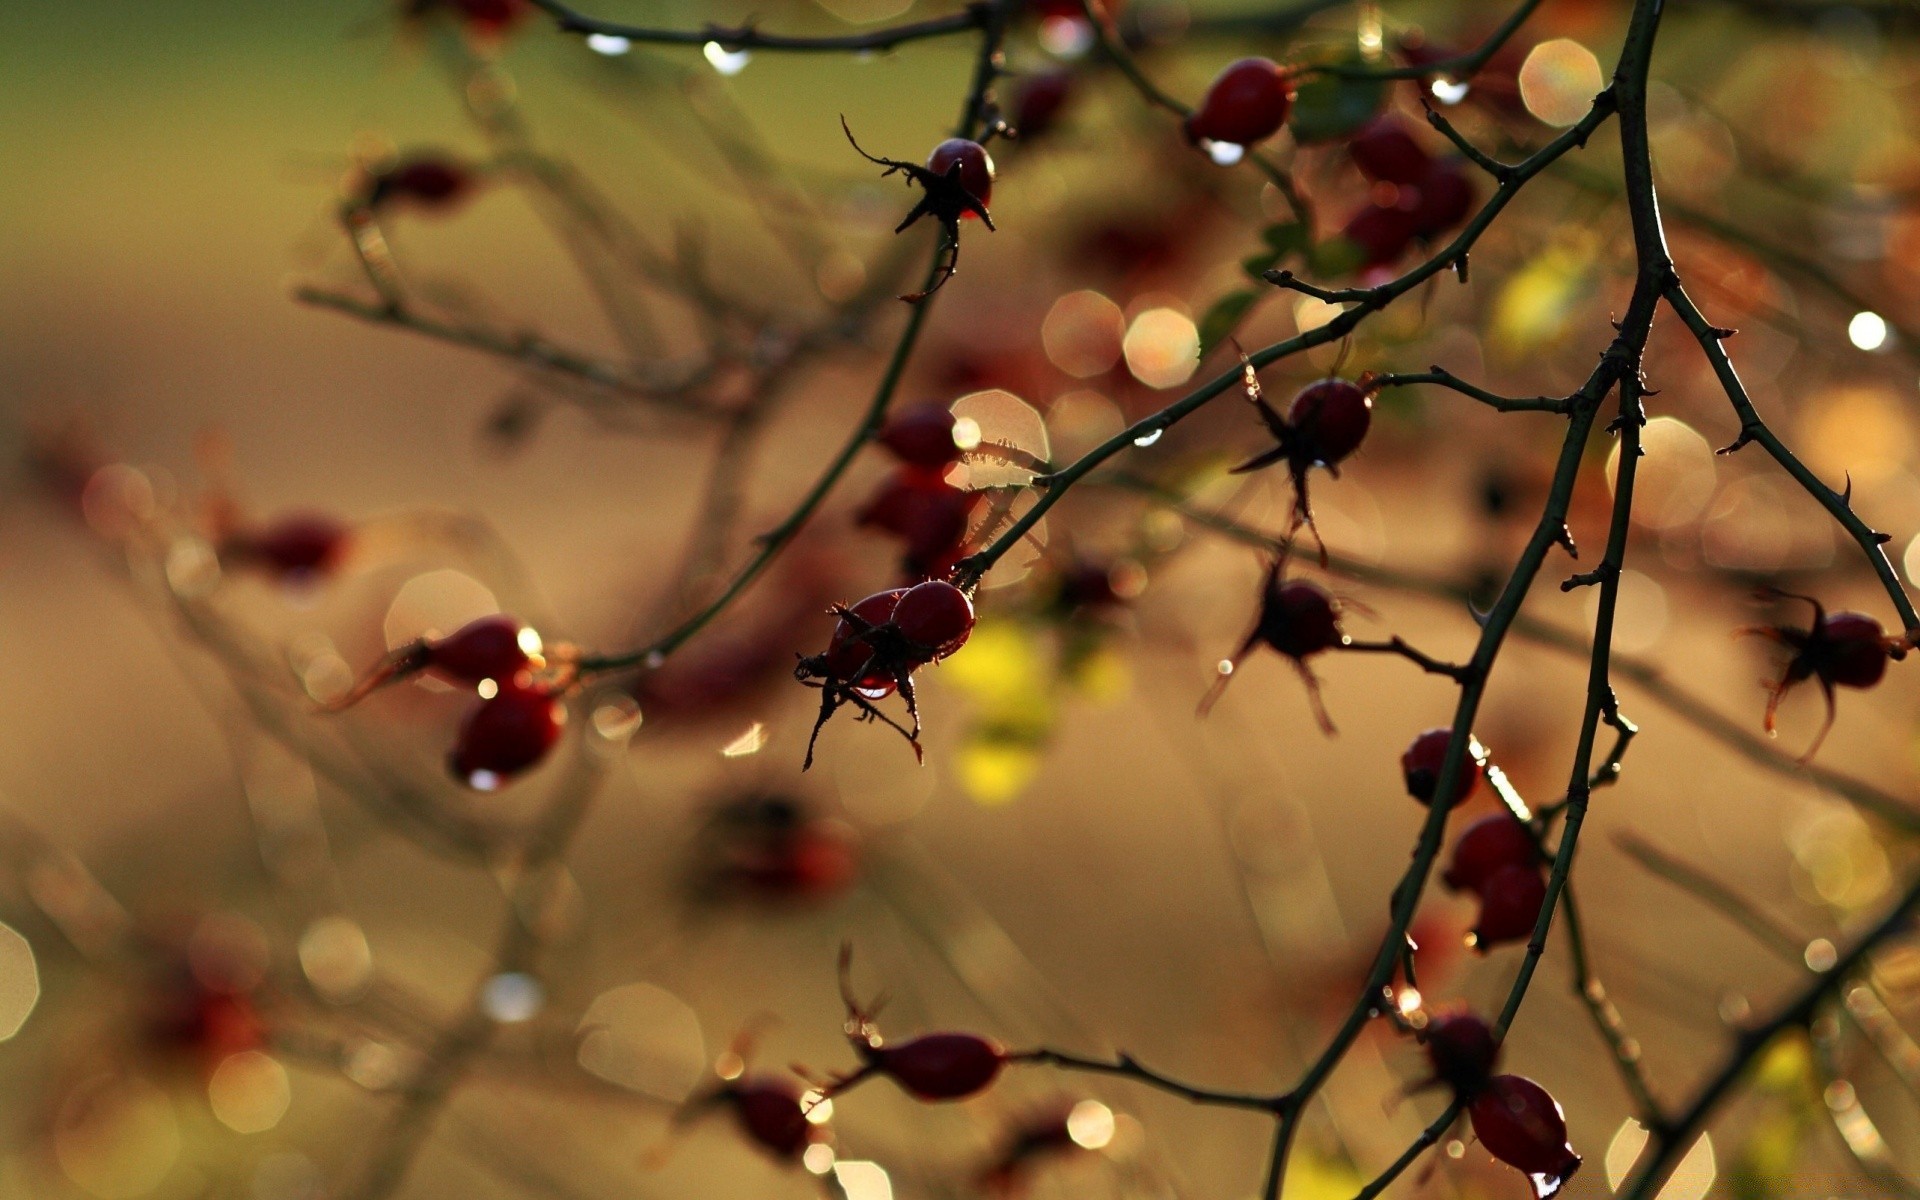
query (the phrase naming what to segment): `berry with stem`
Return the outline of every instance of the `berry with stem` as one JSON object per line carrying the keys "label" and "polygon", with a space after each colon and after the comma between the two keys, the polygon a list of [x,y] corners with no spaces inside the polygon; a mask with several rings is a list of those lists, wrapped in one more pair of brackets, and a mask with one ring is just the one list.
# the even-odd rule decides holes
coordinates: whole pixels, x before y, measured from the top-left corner
{"label": "berry with stem", "polygon": [[1204,716],[1218,699],[1247,655],[1260,645],[1267,645],[1291,661],[1306,685],[1316,719],[1324,733],[1336,732],[1321,700],[1319,683],[1305,659],[1340,645],[1344,639],[1339,620],[1339,602],[1312,582],[1283,579],[1284,557],[1274,561],[1263,587],[1260,611],[1253,628],[1235,654],[1221,664],[1219,677],[1201,701],[1199,712]]}
{"label": "berry with stem", "polygon": [[1805,628],[1780,625],[1746,628],[1738,632],[1761,636],[1787,647],[1793,654],[1778,680],[1763,685],[1770,691],[1763,725],[1769,735],[1775,734],[1777,708],[1785,693],[1810,678],[1818,682],[1827,708],[1824,723],[1799,761],[1811,761],[1831,729],[1836,715],[1835,686],[1863,689],[1876,685],[1884,675],[1888,659],[1904,655],[1905,642],[1887,636],[1876,618],[1852,611],[1828,612],[1816,598],[1764,587],[1757,593],[1760,599],[1788,599],[1804,601],[1813,609],[1813,623]]}
{"label": "berry with stem", "polygon": [[831,1098],[874,1076],[886,1075],[911,1095],[926,1101],[946,1101],[970,1097],[991,1085],[1009,1060],[1005,1048],[995,1041],[971,1033],[943,1032],[924,1034],[900,1043],[887,1043],[873,1022],[885,998],[863,1005],[853,993],[851,978],[851,944],[844,944],[840,953],[839,970],[842,997],[847,1009],[846,1035],[863,1063],[854,1071],[831,1080],[823,1090]]}
{"label": "berry with stem", "polygon": [[1507,1074],[1494,1076],[1468,1107],[1469,1119],[1479,1142],[1497,1159],[1525,1173],[1540,1200],[1553,1196],[1579,1168],[1583,1159],[1570,1146],[1564,1113],[1549,1093],[1536,1082],[1521,1076]]}
{"label": "berry with stem", "polygon": [[1198,143],[1204,141],[1250,146],[1265,140],[1280,131],[1291,111],[1296,90],[1289,72],[1267,58],[1250,57],[1231,63],[1217,75],[1199,105],[1185,121],[1184,130],[1189,142]]}
{"label": "berry with stem", "polygon": [[[1435,794],[1444,760],[1452,739],[1451,728],[1437,727],[1423,732],[1416,737],[1401,757],[1404,781],[1409,794],[1421,803],[1430,805]],[[1480,780],[1482,766],[1476,753],[1478,745],[1470,739],[1468,753],[1463,754],[1452,794],[1452,805],[1457,807],[1472,795]]]}
{"label": "berry with stem", "polygon": [[503,680],[496,694],[481,701],[464,719],[448,763],[454,777],[477,791],[493,791],[542,761],[558,741],[565,718],[565,710],[552,689]]}
{"label": "berry with stem", "polygon": [[848,141],[864,159],[887,168],[882,177],[900,173],[922,189],[922,198],[894,230],[897,235],[927,215],[941,225],[946,258],[927,290],[899,297],[909,303],[918,303],[940,287],[957,272],[959,256],[959,228],[962,218],[980,219],[990,231],[996,230],[988,209],[994,175],[993,160],[981,144],[964,138],[950,138],[935,147],[924,166],[901,160],[873,156],[860,147],[843,117],[841,122]]}
{"label": "berry with stem", "polygon": [[1234,474],[1248,473],[1284,461],[1295,492],[1292,522],[1294,531],[1304,524],[1314,535],[1324,566],[1327,552],[1313,521],[1307,482],[1308,471],[1320,465],[1337,477],[1339,464],[1358,450],[1370,427],[1372,402],[1370,382],[1329,378],[1314,382],[1297,393],[1284,416],[1266,402],[1252,363],[1242,354],[1243,384],[1247,398],[1275,442],[1275,446],[1231,469]]}

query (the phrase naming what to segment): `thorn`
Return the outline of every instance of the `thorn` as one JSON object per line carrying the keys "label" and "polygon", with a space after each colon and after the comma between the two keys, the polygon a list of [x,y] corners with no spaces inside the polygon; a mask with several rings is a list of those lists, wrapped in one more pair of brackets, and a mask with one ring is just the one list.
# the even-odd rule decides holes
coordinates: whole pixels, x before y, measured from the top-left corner
{"label": "thorn", "polygon": [[1719,455],[1729,455],[1735,453],[1754,440],[1754,434],[1749,426],[1743,426],[1739,434],[1732,443],[1715,451]]}
{"label": "thorn", "polygon": [[1463,252],[1452,264],[1459,283],[1463,285],[1467,284],[1469,280],[1469,255]]}
{"label": "thorn", "polygon": [[1738,331],[1732,328],[1720,327],[1709,327],[1707,333],[1715,339],[1724,341],[1733,337]]}
{"label": "thorn", "polygon": [[1579,556],[1577,545],[1569,527],[1563,523],[1554,541],[1565,550],[1569,556],[1577,561]]}
{"label": "thorn", "polygon": [[1883,545],[1893,540],[1893,536],[1887,533],[1876,531],[1869,531],[1869,535],[1876,545]]}
{"label": "thorn", "polygon": [[1853,487],[1851,479],[1850,470],[1844,474],[1845,486],[1840,498],[1842,505],[1851,510],[1851,498]]}

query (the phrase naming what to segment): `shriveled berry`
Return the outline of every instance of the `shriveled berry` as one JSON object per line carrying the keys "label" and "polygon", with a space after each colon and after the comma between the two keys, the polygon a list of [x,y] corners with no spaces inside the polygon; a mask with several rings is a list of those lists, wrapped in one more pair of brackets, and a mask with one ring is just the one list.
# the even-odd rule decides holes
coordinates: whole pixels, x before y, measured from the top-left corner
{"label": "shriveled berry", "polygon": [[892,618],[895,626],[910,648],[924,662],[933,662],[951,655],[965,644],[975,624],[973,605],[966,593],[952,584],[941,580],[929,580],[915,586],[900,598]]}
{"label": "shriveled berry", "polygon": [[1473,207],[1475,194],[1466,170],[1458,159],[1436,160],[1415,184],[1418,198],[1411,211],[1414,233],[1421,238],[1431,238],[1454,229],[1466,220]]}
{"label": "shriveled berry", "polygon": [[1403,185],[1418,184],[1434,162],[1398,118],[1390,115],[1382,115],[1369,122],[1353,135],[1348,145],[1349,154],[1362,174],[1368,179]]}
{"label": "shriveled berry", "polygon": [[1478,1141],[1497,1159],[1527,1174],[1541,1200],[1551,1197],[1573,1176],[1583,1161],[1570,1145],[1563,1111],[1547,1091],[1532,1080],[1516,1075],[1499,1075],[1492,1078],[1469,1107],[1469,1118]]}
{"label": "shriveled berry", "polygon": [[221,554],[227,561],[256,567],[279,576],[297,579],[325,574],[336,566],[345,553],[350,537],[347,527],[330,517],[318,514],[295,514],[283,517],[261,528],[233,533],[227,537],[221,547]]}
{"label": "shriveled berry", "polygon": [[921,1099],[931,1101],[953,1100],[973,1095],[992,1083],[1006,1063],[1006,1050],[993,1040],[966,1033],[936,1033],[924,1035],[896,1045],[884,1045],[873,1050],[870,1061],[875,1071],[893,1078],[904,1090]]}
{"label": "shriveled berry", "polygon": [[476,686],[487,679],[506,684],[533,664],[527,645],[539,646],[538,636],[513,617],[502,614],[477,619],[444,638],[426,642],[423,649],[424,668],[454,683]]}
{"label": "shriveled berry", "polygon": [[1480,889],[1481,909],[1473,931],[1475,947],[1483,953],[1497,945],[1527,940],[1532,935],[1547,893],[1547,883],[1543,870],[1537,865],[1504,866],[1487,878]]}
{"label": "shriveled berry", "polygon": [[1461,834],[1455,845],[1450,865],[1442,875],[1443,883],[1452,891],[1482,892],[1493,875],[1504,868],[1518,866],[1536,868],[1540,860],[1538,847],[1530,830],[1510,813],[1501,812],[1485,817],[1471,825]]}
{"label": "shriveled berry", "polygon": [[[1440,727],[1425,731],[1416,737],[1403,754],[1401,761],[1407,792],[1423,804],[1430,804],[1434,796],[1446,752],[1451,742],[1452,732],[1450,728]],[[1452,804],[1457,807],[1474,793],[1480,779],[1481,769],[1471,753],[1463,753],[1452,796]]]}
{"label": "shriveled berry", "polygon": [[1267,58],[1245,58],[1228,65],[1213,81],[1201,102],[1185,122],[1185,133],[1190,142],[1208,141],[1250,146],[1278,133],[1291,111],[1295,89],[1288,71]]}
{"label": "shriveled berry", "polygon": [[479,791],[493,791],[539,763],[559,740],[565,710],[550,689],[502,681],[498,693],[478,704],[465,718],[449,760],[449,767],[456,779]]}
{"label": "shriveled berry", "polygon": [[763,1076],[746,1078],[729,1084],[715,1098],[731,1107],[741,1131],[752,1141],[778,1159],[796,1161],[819,1136],[820,1128],[809,1121],[803,1098],[806,1092],[799,1083],[780,1077]]}
{"label": "shriveled berry", "polygon": [[906,464],[936,471],[959,459],[963,452],[953,439],[957,420],[948,408],[937,403],[924,403],[907,408],[890,417],[878,434],[878,442]]}
{"label": "shriveled berry", "polygon": [[1353,381],[1329,377],[1310,384],[1297,393],[1288,410],[1287,420],[1315,462],[1332,466],[1345,459],[1359,447],[1370,426],[1372,399],[1370,394]]}
{"label": "shriveled berry", "polygon": [[[978,142],[962,138],[950,138],[938,144],[930,154],[925,169],[935,176],[945,178],[957,164],[959,185],[983,207],[989,205],[996,169],[989,154]],[[980,219],[979,214],[968,208],[957,215],[962,219]]]}
{"label": "shriveled berry", "polygon": [[1426,1051],[1436,1079],[1452,1088],[1462,1096],[1471,1097],[1485,1086],[1498,1061],[1500,1046],[1486,1021],[1469,1012],[1461,1011],[1435,1016],[1424,1034]]}

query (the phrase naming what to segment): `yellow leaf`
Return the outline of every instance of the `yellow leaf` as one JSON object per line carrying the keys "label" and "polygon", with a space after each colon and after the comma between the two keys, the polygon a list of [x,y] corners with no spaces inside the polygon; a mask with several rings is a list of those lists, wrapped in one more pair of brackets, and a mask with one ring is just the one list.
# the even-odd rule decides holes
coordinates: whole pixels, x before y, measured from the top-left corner
{"label": "yellow leaf", "polygon": [[979,804],[994,806],[1012,801],[1032,781],[1042,761],[1041,752],[1032,744],[994,739],[969,739],[954,757],[954,769],[964,791]]}
{"label": "yellow leaf", "polygon": [[1494,302],[1490,332],[1495,345],[1510,356],[1518,357],[1562,339],[1577,316],[1581,301],[1592,292],[1595,281],[1594,248],[1589,237],[1551,245],[1505,280]]}

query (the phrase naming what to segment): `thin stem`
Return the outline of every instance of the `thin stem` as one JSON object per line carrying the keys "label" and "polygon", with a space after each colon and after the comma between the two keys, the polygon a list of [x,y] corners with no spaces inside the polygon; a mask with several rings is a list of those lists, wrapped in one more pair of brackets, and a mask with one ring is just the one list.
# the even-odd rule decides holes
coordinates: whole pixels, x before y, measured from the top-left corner
{"label": "thin stem", "polygon": [[1405,658],[1419,666],[1428,673],[1443,675],[1457,682],[1464,682],[1469,674],[1469,668],[1436,659],[1418,650],[1397,635],[1384,641],[1368,642],[1345,637],[1337,647],[1342,651],[1392,654]]}
{"label": "thin stem", "polygon": [[1523,0],[1474,50],[1426,64],[1384,69],[1357,67],[1336,63],[1318,65],[1307,69],[1315,72],[1344,78],[1378,80],[1419,79],[1437,75],[1460,79],[1468,79],[1497,54],[1539,6],[1542,0]]}
{"label": "thin stem", "polygon": [[1920,636],[1920,614],[1916,611],[1884,549],[1891,536],[1873,529],[1852,510],[1849,492],[1837,492],[1825,483],[1790,450],[1759,415],[1723,345],[1732,332],[1712,326],[1676,279],[1667,287],[1664,298],[1693,333],[1742,424],[1737,439],[1721,452],[1732,452],[1749,443],[1758,443],[1840,524],[1855,541],[1880,580],[1908,635]]}
{"label": "thin stem", "polygon": [[991,3],[976,3],[948,16],[883,28],[856,34],[821,36],[794,36],[763,33],[750,24],[736,27],[709,25],[699,30],[672,30],[632,25],[588,16],[557,0],[529,0],[554,18],[560,31],[568,33],[622,38],[630,42],[699,46],[714,42],[729,50],[746,49],[809,53],[884,51],[915,41],[984,29]]}
{"label": "thin stem", "polygon": [[1570,885],[1562,893],[1561,909],[1564,919],[1564,932],[1569,949],[1571,984],[1574,995],[1588,1015],[1590,1021],[1608,1048],[1610,1058],[1634,1104],[1641,1123],[1648,1129],[1663,1129],[1668,1122],[1647,1075],[1639,1043],[1627,1031],[1620,1013],[1593,969],[1582,920],[1573,889]]}
{"label": "thin stem", "polygon": [[1070,1070],[1124,1077],[1182,1097],[1197,1104],[1240,1108],[1269,1113],[1277,1112],[1280,1103],[1272,1096],[1224,1092],[1198,1087],[1172,1078],[1146,1068],[1130,1055],[1123,1053],[1111,1060],[1087,1058],[1049,1049],[1042,1048],[1008,1055],[1006,1061],[1024,1064],[1047,1065]]}
{"label": "thin stem", "polygon": [[1565,415],[1568,403],[1564,397],[1510,397],[1497,394],[1472,384],[1437,365],[1422,373],[1395,373],[1376,376],[1372,381],[1374,388],[1384,388],[1430,384],[1444,387],[1474,399],[1498,411],[1505,412],[1535,411]]}

